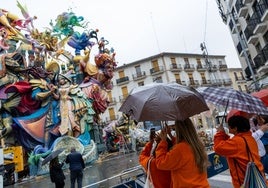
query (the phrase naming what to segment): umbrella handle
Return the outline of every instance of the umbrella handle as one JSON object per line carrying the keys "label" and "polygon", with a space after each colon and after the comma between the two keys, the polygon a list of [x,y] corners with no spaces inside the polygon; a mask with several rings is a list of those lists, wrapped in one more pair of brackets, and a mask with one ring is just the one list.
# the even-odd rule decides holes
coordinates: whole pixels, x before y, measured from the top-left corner
{"label": "umbrella handle", "polygon": [[229,104],[229,100],[227,100],[227,102],[224,113],[223,116],[224,114],[224,118],[222,118],[221,124],[223,127],[223,120],[224,122],[226,112]]}

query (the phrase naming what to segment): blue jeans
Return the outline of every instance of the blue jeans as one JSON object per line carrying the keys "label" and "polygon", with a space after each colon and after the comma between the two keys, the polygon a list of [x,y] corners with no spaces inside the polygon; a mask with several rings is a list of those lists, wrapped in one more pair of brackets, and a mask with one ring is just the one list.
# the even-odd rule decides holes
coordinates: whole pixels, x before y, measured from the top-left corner
{"label": "blue jeans", "polygon": [[77,182],[78,188],[82,188],[82,187],[83,171],[81,170],[72,170],[70,175],[71,181],[71,188],[75,188],[75,183],[77,179]]}

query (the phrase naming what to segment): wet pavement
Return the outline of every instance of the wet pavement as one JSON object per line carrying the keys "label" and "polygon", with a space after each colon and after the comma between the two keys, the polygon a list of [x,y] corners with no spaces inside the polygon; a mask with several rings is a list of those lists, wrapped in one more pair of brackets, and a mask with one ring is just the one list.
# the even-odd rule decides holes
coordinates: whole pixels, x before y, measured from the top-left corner
{"label": "wet pavement", "polygon": [[[105,154],[99,157],[99,159],[93,163],[86,166],[84,170],[83,187],[91,187],[93,188],[98,187],[111,187],[121,183],[121,181],[128,179],[139,174],[142,174],[143,172],[142,168],[138,165],[138,153],[134,152],[126,154],[117,153]],[[4,187],[11,188],[41,188],[54,187],[54,184],[50,180],[50,178],[48,174],[40,176],[37,176],[31,179],[26,179],[19,181],[13,185],[6,186]],[[70,183],[69,170],[64,168],[64,173],[66,177],[65,183],[65,187],[70,187]]]}
{"label": "wet pavement", "polygon": [[[138,161],[139,152],[126,153],[128,154],[120,153],[115,153],[100,155],[99,159],[93,163],[86,166],[84,171],[83,184],[83,188],[107,188],[115,186],[120,184],[125,181],[128,181],[135,178],[138,175],[143,173],[143,170]],[[14,184],[15,185],[5,186],[8,188],[46,188],[55,187],[48,175],[38,176],[34,178],[21,181]],[[229,171],[227,170],[216,176],[209,178],[209,182],[212,188],[231,188],[231,181]],[[66,177],[65,183],[65,187],[70,187],[70,183],[69,170],[65,168],[64,172]]]}

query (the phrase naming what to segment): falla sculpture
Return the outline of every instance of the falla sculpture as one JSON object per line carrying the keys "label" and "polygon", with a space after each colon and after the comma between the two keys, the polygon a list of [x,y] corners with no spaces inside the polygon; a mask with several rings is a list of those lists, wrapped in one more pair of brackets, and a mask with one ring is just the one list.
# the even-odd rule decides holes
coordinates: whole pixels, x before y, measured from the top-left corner
{"label": "falla sculpture", "polygon": [[[65,146],[65,152],[61,153],[62,157],[69,152],[69,146],[77,145],[79,151],[83,153],[83,157],[88,161],[92,160],[96,153],[96,137],[100,137],[98,129],[100,122],[100,114],[107,109],[109,101],[107,92],[112,89],[111,81],[116,64],[114,48],[108,48],[109,42],[103,37],[99,37],[99,30],[89,28],[89,23],[81,16],[69,11],[59,14],[55,20],[50,22],[43,32],[33,25],[38,16],[32,16],[25,7],[17,0],[17,8],[21,9],[22,16],[14,15],[12,11],[0,8],[0,90],[0,106],[1,114],[0,137],[4,139],[5,146],[21,146],[27,155],[28,163],[38,167],[32,174],[44,173],[40,161],[51,152],[57,148]],[[91,51],[94,47],[98,49],[98,54],[91,58]],[[67,45],[72,48],[73,52],[64,50]],[[80,31],[76,31],[77,26]]]}

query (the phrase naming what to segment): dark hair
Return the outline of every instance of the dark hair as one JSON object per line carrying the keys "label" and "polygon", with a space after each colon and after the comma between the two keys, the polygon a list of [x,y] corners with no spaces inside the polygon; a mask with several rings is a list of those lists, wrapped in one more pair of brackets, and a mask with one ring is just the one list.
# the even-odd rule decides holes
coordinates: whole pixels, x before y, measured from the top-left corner
{"label": "dark hair", "polygon": [[237,128],[237,132],[246,132],[250,130],[250,124],[248,119],[242,116],[233,116],[229,118],[228,122],[228,126],[233,129],[234,128],[236,127]]}
{"label": "dark hair", "polygon": [[52,159],[49,164],[49,166],[50,168],[54,166],[57,166],[59,164],[59,160],[57,156],[56,158]]}

